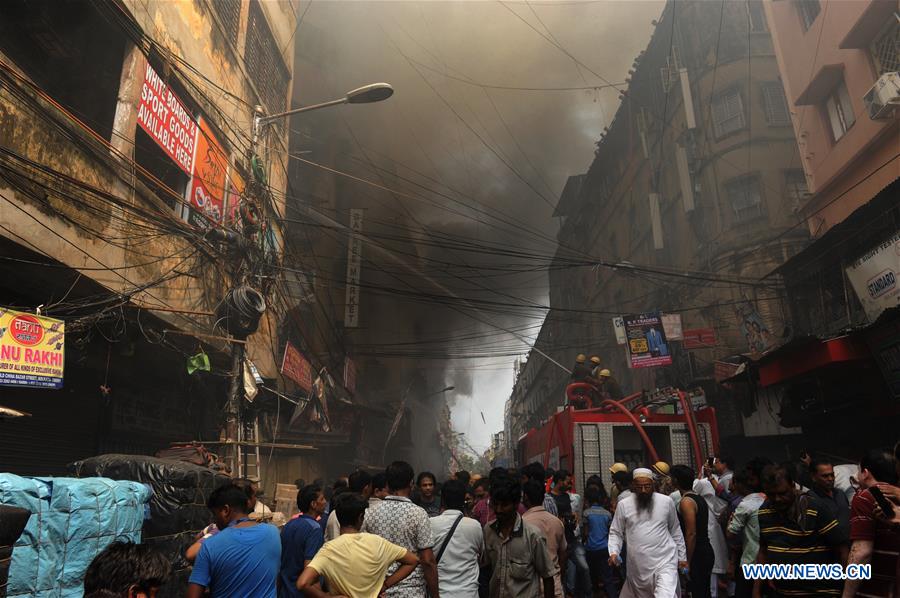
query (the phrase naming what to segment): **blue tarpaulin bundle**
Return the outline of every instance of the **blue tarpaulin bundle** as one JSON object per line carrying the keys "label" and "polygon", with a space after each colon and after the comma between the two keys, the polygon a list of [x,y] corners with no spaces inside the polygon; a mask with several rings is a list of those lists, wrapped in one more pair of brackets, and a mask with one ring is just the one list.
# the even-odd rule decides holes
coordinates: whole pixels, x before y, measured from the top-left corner
{"label": "blue tarpaulin bundle", "polygon": [[10,568],[7,592],[8,597],[29,596],[44,598],[82,597],[83,593],[83,577],[88,566],[97,554],[115,540],[140,542],[146,504],[151,498],[151,488],[141,483],[100,478],[25,478],[10,474],[0,474],[0,503],[24,508],[33,513],[24,531],[16,543]]}

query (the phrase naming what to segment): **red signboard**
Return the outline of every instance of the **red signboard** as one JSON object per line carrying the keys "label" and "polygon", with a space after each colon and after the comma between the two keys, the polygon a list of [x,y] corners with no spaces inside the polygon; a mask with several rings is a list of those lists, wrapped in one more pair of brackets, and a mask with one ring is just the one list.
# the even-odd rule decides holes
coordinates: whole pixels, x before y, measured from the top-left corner
{"label": "red signboard", "polygon": [[281,373],[293,381],[304,390],[308,392],[312,389],[312,368],[310,364],[296,348],[288,341],[286,345],[281,369]]}
{"label": "red signboard", "polygon": [[683,348],[688,350],[695,349],[700,349],[712,347],[716,346],[716,336],[715,329],[711,328],[703,328],[699,329],[688,329],[683,331]]}
{"label": "red signboard", "polygon": [[[200,133],[197,139],[193,175],[189,188],[189,193],[188,197],[193,213],[190,220],[195,225],[203,227],[209,226],[210,222],[222,223],[225,208],[224,203],[228,162],[227,156],[205,119],[199,118]],[[199,215],[204,214],[207,218]]]}
{"label": "red signboard", "polygon": [[141,127],[188,176],[193,173],[193,163],[198,127],[192,115],[148,63],[145,73],[138,110],[137,120]]}

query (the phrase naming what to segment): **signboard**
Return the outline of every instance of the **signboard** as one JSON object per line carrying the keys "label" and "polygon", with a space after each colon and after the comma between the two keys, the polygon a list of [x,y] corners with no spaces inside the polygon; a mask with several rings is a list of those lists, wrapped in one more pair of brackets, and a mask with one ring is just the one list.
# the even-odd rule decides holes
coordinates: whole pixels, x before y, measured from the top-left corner
{"label": "signboard", "polygon": [[223,222],[225,207],[226,175],[228,167],[227,155],[206,121],[200,117],[199,122],[200,131],[195,144],[196,151],[193,162],[193,175],[188,188],[188,202],[190,206],[190,214],[188,220],[191,224],[203,228],[209,227],[212,222],[219,224]]}
{"label": "signboard", "polygon": [[670,341],[683,339],[682,324],[681,314],[662,314],[661,318],[664,331],[667,339]]}
{"label": "signboard", "polygon": [[187,175],[192,175],[198,127],[191,114],[148,63],[145,73],[138,109],[137,121],[142,128]]}
{"label": "signboard", "polygon": [[627,341],[625,330],[625,326],[624,321],[622,317],[614,317],[612,319],[617,345],[625,345]]}
{"label": "signboard", "polygon": [[708,348],[716,346],[717,339],[714,328],[701,328],[699,329],[689,329],[683,331],[683,347],[688,350]]}
{"label": "signboard", "polygon": [[900,304],[900,286],[897,279],[900,278],[900,230],[859,258],[846,269],[847,276],[863,307],[869,321],[873,323],[884,310]]}
{"label": "signboard", "polygon": [[308,392],[312,389],[312,368],[310,364],[296,348],[289,342],[287,342],[285,348],[281,369],[281,373],[293,381],[305,391]]}
{"label": "signboard", "polygon": [[348,242],[348,253],[345,308],[344,326],[350,328],[358,326],[359,310],[359,288],[361,265],[362,240],[361,235],[363,224],[363,209],[350,209],[350,234]]}
{"label": "signboard", "polygon": [[355,393],[357,373],[355,363],[350,357],[345,357],[344,368],[344,381],[343,381],[345,389],[351,394]]}
{"label": "signboard", "polygon": [[748,348],[752,353],[759,354],[764,352],[774,346],[775,340],[756,309],[750,301],[745,301],[742,303],[735,305],[735,311],[742,333],[746,340]]}
{"label": "signboard", "polygon": [[630,368],[640,368],[670,365],[672,360],[659,312],[653,312],[634,315],[623,316],[628,344],[629,364]]}
{"label": "signboard", "polygon": [[59,389],[63,388],[65,325],[63,321],[0,308],[0,386],[31,387]]}

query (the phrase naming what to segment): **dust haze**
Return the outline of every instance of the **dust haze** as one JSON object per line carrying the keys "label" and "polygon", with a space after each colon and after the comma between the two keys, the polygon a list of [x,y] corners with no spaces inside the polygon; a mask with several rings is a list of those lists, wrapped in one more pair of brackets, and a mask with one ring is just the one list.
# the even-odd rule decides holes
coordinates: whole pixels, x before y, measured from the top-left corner
{"label": "dust haze", "polygon": [[[346,150],[342,162],[350,173],[397,191],[366,231],[409,229],[432,243],[415,249],[417,263],[448,289],[464,297],[498,302],[547,304],[547,271],[511,274],[501,271],[512,263],[508,257],[436,246],[446,239],[553,255],[558,224],[551,213],[568,176],[585,172],[593,157],[594,145],[618,106],[618,90],[607,86],[623,82],[635,57],[645,46],[664,4],[658,1],[458,2],[344,2],[315,0],[301,3],[294,97],[303,105],[329,100],[363,84],[384,81],[394,86],[395,96],[384,102],[310,114],[308,123],[316,132],[301,149],[305,159],[330,166],[330,156],[320,151],[323,134]],[[409,349],[431,358],[435,368],[425,373],[428,386],[455,385],[450,399],[454,426],[479,451],[489,446],[491,433],[503,429],[503,406],[512,388],[514,353],[525,354],[529,348],[520,340],[495,328],[514,329],[533,339],[544,312],[531,308],[490,309],[477,313],[464,306],[421,305],[415,308],[388,296],[363,296],[363,301],[378,301],[380,310],[409,309],[410,327],[383,341],[421,341]],[[418,280],[414,285],[428,293],[438,293],[428,281]],[[538,88],[590,88],[555,92]]]}

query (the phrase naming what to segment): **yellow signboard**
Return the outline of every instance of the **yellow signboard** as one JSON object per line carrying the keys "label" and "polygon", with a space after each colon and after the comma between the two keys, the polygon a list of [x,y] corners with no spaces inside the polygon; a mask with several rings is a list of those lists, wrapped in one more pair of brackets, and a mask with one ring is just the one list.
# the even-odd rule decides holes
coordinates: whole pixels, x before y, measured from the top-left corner
{"label": "yellow signboard", "polygon": [[65,325],[63,321],[15,311],[0,307],[0,386],[20,386],[59,389],[63,387]]}

